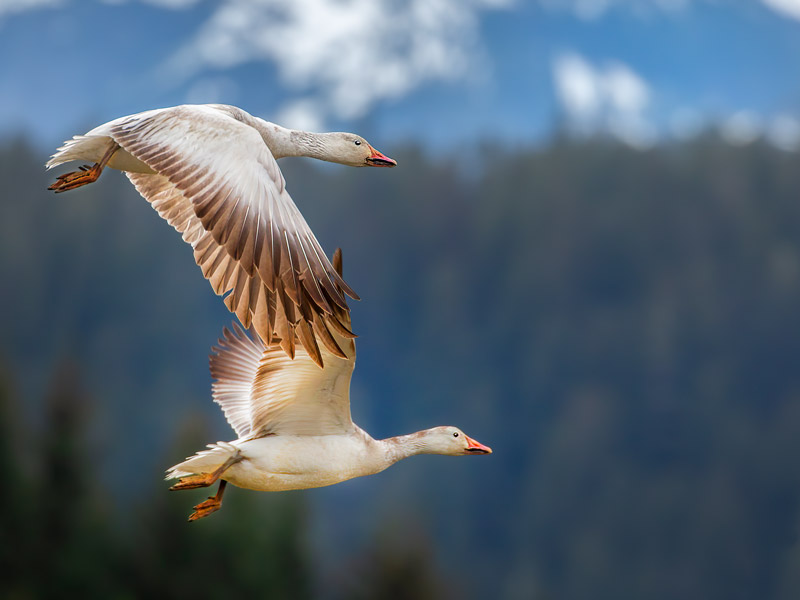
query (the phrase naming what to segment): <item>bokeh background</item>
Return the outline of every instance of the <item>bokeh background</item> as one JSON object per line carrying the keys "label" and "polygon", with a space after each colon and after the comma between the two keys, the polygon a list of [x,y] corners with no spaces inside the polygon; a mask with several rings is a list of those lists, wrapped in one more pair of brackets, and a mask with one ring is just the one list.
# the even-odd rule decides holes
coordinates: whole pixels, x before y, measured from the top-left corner
{"label": "bokeh background", "polygon": [[[800,6],[798,0],[262,0],[0,0],[0,558],[0,596],[11,598],[263,597],[282,598],[792,599],[800,597]],[[416,457],[375,476],[324,489],[277,494],[230,489],[222,511],[193,525],[184,520],[206,491],[168,494],[162,471],[209,442],[233,435],[211,399],[206,355],[231,317],[192,261],[191,251],[118,173],[107,171],[95,185],[54,197],[43,164],[62,140],[117,116],[187,102],[226,102],[290,127],[356,131],[399,162],[397,169],[352,169],[300,159],[281,161],[290,191],[327,252],[343,247],[346,278],[364,299],[351,307],[360,347],[352,398],[354,420],[380,438],[441,424],[455,424],[495,450],[489,458]]]}

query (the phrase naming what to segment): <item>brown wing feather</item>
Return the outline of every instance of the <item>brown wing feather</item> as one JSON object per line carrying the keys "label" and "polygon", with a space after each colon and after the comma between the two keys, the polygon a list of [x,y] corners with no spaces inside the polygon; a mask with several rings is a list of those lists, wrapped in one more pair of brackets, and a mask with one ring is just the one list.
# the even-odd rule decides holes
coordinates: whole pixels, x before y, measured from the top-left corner
{"label": "brown wing feather", "polygon": [[288,193],[275,160],[255,129],[209,107],[184,106],[133,117],[114,126],[112,136],[124,149],[156,171],[156,175],[127,173],[137,189],[194,249],[195,259],[217,294],[229,294],[224,302],[246,327],[252,325],[267,346],[278,336],[286,354],[294,357],[296,337],[319,367],[324,366],[317,339],[337,357],[344,353],[331,335],[331,330],[346,338],[353,338],[345,295],[358,298],[330,263]]}

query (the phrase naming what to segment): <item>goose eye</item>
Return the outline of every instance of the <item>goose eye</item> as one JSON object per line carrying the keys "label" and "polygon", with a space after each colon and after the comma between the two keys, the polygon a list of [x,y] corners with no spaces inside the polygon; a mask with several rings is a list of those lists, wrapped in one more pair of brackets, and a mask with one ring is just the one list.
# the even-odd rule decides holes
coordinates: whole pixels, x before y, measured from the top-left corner
{"label": "goose eye", "polygon": [[454,435],[452,436],[457,438],[459,435],[459,433],[458,432],[454,432],[453,434]]}
{"label": "goose eye", "polygon": [[356,146],[360,146],[361,145],[361,141],[359,140],[355,140],[354,143]]}

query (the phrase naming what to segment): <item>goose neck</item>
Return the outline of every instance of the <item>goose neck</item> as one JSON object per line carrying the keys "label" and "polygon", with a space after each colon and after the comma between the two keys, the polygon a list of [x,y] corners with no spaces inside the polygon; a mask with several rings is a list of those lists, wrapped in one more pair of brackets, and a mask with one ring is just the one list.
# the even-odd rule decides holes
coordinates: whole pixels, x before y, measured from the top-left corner
{"label": "goose neck", "polygon": [[426,431],[421,431],[410,434],[398,436],[382,440],[384,445],[387,458],[391,464],[408,457],[418,454],[430,453],[426,439]]}
{"label": "goose neck", "polygon": [[259,130],[263,139],[276,159],[291,156],[302,156],[325,160],[331,160],[326,143],[326,134],[307,132],[285,128],[273,123],[261,120]]}

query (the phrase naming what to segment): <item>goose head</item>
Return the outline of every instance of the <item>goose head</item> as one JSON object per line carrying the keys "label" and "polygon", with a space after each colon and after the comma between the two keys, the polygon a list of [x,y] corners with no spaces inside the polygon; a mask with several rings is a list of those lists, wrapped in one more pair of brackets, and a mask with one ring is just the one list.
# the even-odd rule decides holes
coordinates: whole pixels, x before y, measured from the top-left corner
{"label": "goose head", "polygon": [[424,441],[425,453],[457,456],[475,454],[492,454],[491,448],[482,444],[471,438],[458,428],[453,426],[441,426],[424,431]]}
{"label": "goose head", "polygon": [[334,162],[350,166],[361,167],[365,166],[382,167],[393,167],[397,164],[395,160],[386,156],[374,148],[364,138],[351,133],[337,132],[335,133],[327,134],[326,145]]}

